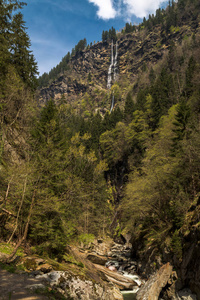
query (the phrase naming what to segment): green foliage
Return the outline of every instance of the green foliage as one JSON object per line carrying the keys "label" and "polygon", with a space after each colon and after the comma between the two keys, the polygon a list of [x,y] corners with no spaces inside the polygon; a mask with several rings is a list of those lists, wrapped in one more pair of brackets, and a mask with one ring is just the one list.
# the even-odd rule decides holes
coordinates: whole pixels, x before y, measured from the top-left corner
{"label": "green foliage", "polygon": [[89,71],[88,78],[88,82],[91,82],[92,79],[91,74]]}
{"label": "green foliage", "polygon": [[180,27],[175,27],[172,25],[171,24],[170,31],[172,33],[178,33],[180,31]]}
{"label": "green foliage", "polygon": [[181,150],[180,149],[180,144],[179,142],[184,139],[185,136],[187,139],[188,134],[187,125],[189,120],[190,114],[190,109],[186,102],[184,98],[182,98],[180,103],[178,104],[176,109],[177,111],[175,116],[175,120],[173,123],[174,126],[173,131],[175,134],[175,136],[173,138],[172,152]]}
{"label": "green foliage", "polygon": [[130,179],[131,179],[127,187],[126,193],[127,203],[123,204],[128,208],[127,213],[132,215],[132,219],[136,220],[152,218],[151,223],[159,228],[163,220],[168,223],[168,219],[170,219],[169,206],[169,202],[173,196],[173,189],[175,177],[176,175],[175,170],[179,162],[170,156],[171,136],[173,136],[171,119],[172,121],[174,119],[175,109],[170,109],[169,116],[163,117],[162,122],[153,141],[148,144],[148,150],[146,150],[145,156],[142,162],[142,168],[140,167],[138,171],[133,172]]}
{"label": "green foliage", "polygon": [[[33,220],[33,226],[30,235],[33,243],[37,245],[36,247],[38,255],[46,255],[55,257],[62,257],[65,251],[66,247],[66,239],[63,222],[62,221],[59,213],[55,210],[48,210],[47,205],[43,206],[42,207],[38,205],[38,209],[40,207],[41,212],[39,213],[35,212]],[[43,214],[42,212],[43,209]]]}
{"label": "green foliage", "polygon": [[182,257],[182,243],[181,238],[177,229],[172,236],[171,245],[173,253],[175,254],[178,259],[181,259]]}
{"label": "green foliage", "polygon": [[102,41],[103,43],[107,43],[109,40],[109,35],[108,31],[103,31],[102,34]]}
{"label": "green foliage", "polygon": [[87,41],[84,37],[84,39],[80,40],[76,46],[75,44],[75,48],[72,49],[71,53],[69,52],[63,57],[61,61],[56,67],[52,68],[48,74],[46,72],[40,76],[38,80],[39,86],[40,88],[48,86],[48,85],[52,80],[56,79],[59,74],[65,72],[63,71],[69,70],[70,66],[70,60],[71,60],[73,56],[80,55],[83,50],[87,47]]}
{"label": "green foliage", "polygon": [[188,98],[189,97],[192,95],[193,89],[193,82],[192,80],[195,74],[196,62],[193,56],[191,56],[188,63],[188,67],[186,71],[186,79],[185,92]]}
{"label": "green foliage", "polygon": [[37,84],[36,76],[37,74],[37,66],[35,62],[34,56],[30,50],[30,40],[28,35],[26,32],[25,22],[24,22],[22,13],[18,11],[23,7],[24,3],[13,0],[9,1],[1,1],[0,6],[1,29],[0,34],[1,47],[0,52],[0,64],[1,68],[0,81],[0,87],[2,88],[4,86],[1,86],[5,79],[7,72],[8,68],[12,65],[17,73],[26,85],[33,90],[36,88]]}
{"label": "green foliage", "polygon": [[[123,31],[131,39],[131,32],[140,39],[150,38],[150,29],[155,28],[155,35],[160,34],[153,50],[167,48],[160,64],[154,65],[141,59],[142,69],[139,75],[129,73],[126,79],[122,76],[117,84],[113,84],[110,95],[99,86],[95,86],[95,75],[88,73],[84,84],[88,82],[89,92],[81,95],[77,105],[70,105],[63,95],[56,103],[50,99],[42,109],[35,109],[26,87],[34,89],[35,85],[36,66],[30,50],[30,44],[22,14],[15,10],[20,8],[18,1],[4,1],[0,3],[0,15],[2,20],[0,38],[0,89],[1,144],[0,157],[1,161],[0,172],[0,204],[15,215],[19,214],[19,222],[13,238],[19,239],[23,233],[32,199],[35,199],[28,232],[28,237],[33,252],[61,259],[65,255],[66,245],[74,239],[88,245],[98,235],[104,236],[109,229],[115,213],[114,205],[122,204],[118,209],[120,216],[113,231],[120,233],[123,227],[142,236],[146,247],[154,246],[160,249],[164,246],[165,239],[171,240],[171,248],[176,257],[181,258],[181,237],[178,232],[184,221],[184,217],[194,197],[200,192],[199,181],[200,140],[199,123],[200,106],[198,32],[192,37],[178,45],[172,41],[177,34],[177,42],[184,33],[181,23],[192,20],[187,36],[198,26],[198,9],[199,1],[179,0],[178,3],[171,2],[166,10],[158,9],[156,14],[143,19],[143,23],[137,27],[127,23]],[[73,61],[81,55],[87,45],[84,38],[62,59],[61,63],[39,79],[40,86],[46,86],[60,74],[69,69]],[[1,211],[1,233],[6,237],[12,233],[13,224]],[[112,112],[105,113],[100,109],[113,93],[117,104]],[[102,31],[102,41],[106,44],[117,39],[116,29],[112,28],[108,31]],[[97,101],[100,111],[94,114]],[[133,59],[132,53],[128,51],[129,60]],[[127,70],[133,67],[128,65]],[[124,110],[119,109],[124,106]]]}
{"label": "green foliage", "polygon": [[152,30],[153,26],[158,25],[162,26],[161,27],[163,31],[164,29],[167,33],[171,33],[173,34],[179,32],[179,28],[185,20],[187,18],[188,21],[196,22],[198,25],[199,5],[198,1],[188,0],[182,0],[175,3],[175,1],[169,1],[169,5],[168,6],[165,10],[160,8],[156,10],[156,14],[150,15],[147,21],[145,17],[139,27],[140,30],[144,28],[149,30],[150,31]]}
{"label": "green foliage", "polygon": [[135,105],[132,98],[131,93],[129,92],[126,97],[126,99],[124,109],[124,120],[128,123],[130,123],[133,118],[133,113],[135,110]]}
{"label": "green foliage", "polygon": [[13,265],[4,264],[0,262],[0,267],[5,270],[11,273],[15,273],[16,269],[17,268]]}
{"label": "green foliage", "polygon": [[[88,122],[92,124],[92,128],[84,121],[84,127],[80,123],[83,119],[74,116],[64,108],[66,104],[63,101],[58,107],[51,99],[41,111],[39,119],[35,127],[32,131],[32,144],[35,149],[34,164],[36,168],[36,174],[40,174],[38,185],[38,189],[37,196],[40,200],[35,207],[30,236],[33,243],[37,245],[37,252],[46,253],[50,256],[61,255],[64,253],[66,242],[77,235],[79,230],[87,234],[98,234],[105,229],[101,221],[102,213],[104,217],[106,223],[109,217],[110,211],[109,203],[106,201],[107,197],[107,187],[104,178],[104,172],[107,168],[106,162],[98,160],[94,150],[98,151],[97,147],[100,134],[101,134],[101,124],[102,120],[99,114],[92,117]],[[67,113],[76,123],[67,118]],[[90,129],[91,134],[87,133],[86,128]],[[81,127],[82,133],[76,132]],[[99,217],[99,222],[95,219]]]}
{"label": "green foliage", "polygon": [[135,32],[136,30],[136,26],[131,24],[132,23],[126,23],[125,25],[124,32],[127,33]]}
{"label": "green foliage", "polygon": [[105,158],[109,165],[115,165],[117,162],[122,161],[127,154],[131,147],[132,143],[131,139],[132,137],[132,133],[128,127],[123,123],[122,122],[118,122],[115,128],[111,131],[107,131],[101,135],[100,140],[101,147],[102,149],[104,154],[104,158]]}
{"label": "green foliage", "polygon": [[107,43],[113,41],[115,43],[117,39],[116,30],[112,27],[112,28],[108,30],[110,31],[103,31],[102,34],[102,41],[103,43]]}
{"label": "green foliage", "polygon": [[94,241],[95,237],[93,234],[88,234],[84,233],[86,234],[82,234],[78,236],[78,238],[79,242],[83,243],[86,247],[87,246]]}
{"label": "green foliage", "polygon": [[75,47],[75,54],[77,54],[84,50],[86,48],[87,44],[87,42],[85,38],[84,39],[79,41],[77,45]]}
{"label": "green foliage", "polygon": [[[14,249],[14,247],[10,244],[5,243],[1,243],[0,248],[0,252],[5,254],[9,254],[8,255],[12,253]],[[24,254],[22,249],[20,247],[17,251],[16,255],[19,256],[23,256],[23,254]]]}

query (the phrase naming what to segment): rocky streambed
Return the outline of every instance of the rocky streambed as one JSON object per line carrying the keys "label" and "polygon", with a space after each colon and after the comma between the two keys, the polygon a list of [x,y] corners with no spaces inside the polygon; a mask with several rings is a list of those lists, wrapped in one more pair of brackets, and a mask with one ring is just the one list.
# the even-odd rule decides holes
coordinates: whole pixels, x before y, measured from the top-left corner
{"label": "rocky streambed", "polygon": [[173,266],[169,263],[164,264],[152,274],[145,273],[141,266],[141,263],[133,259],[132,254],[132,246],[129,242],[119,243],[113,243],[107,251],[103,241],[99,240],[98,245],[95,245],[91,251],[87,255],[87,259],[93,262],[96,268],[103,273],[108,281],[113,283],[121,292],[125,300],[133,299],[140,300],[191,300],[199,300],[200,295],[193,294],[189,288],[180,287],[177,273],[173,270]]}
{"label": "rocky streambed", "polygon": [[[76,262],[75,266],[65,258],[68,267],[62,270],[58,270],[43,259],[31,257],[26,257],[22,263],[29,269],[29,273],[19,275],[18,281],[26,283],[23,287],[23,293],[32,295],[36,292],[49,290],[57,293],[56,299],[63,299],[60,296],[66,299],[83,300],[141,300],[200,300],[199,296],[194,294],[188,289],[177,290],[177,275],[170,263],[165,264],[152,274],[145,274],[140,266],[143,265],[132,258],[131,243],[125,242],[124,244],[111,241],[104,241],[99,239],[87,247],[70,247],[70,254]],[[16,298],[17,293],[22,293],[22,288],[20,285],[18,291],[14,285],[5,286],[1,292],[5,293],[9,290],[9,299],[24,299],[22,298]],[[8,284],[6,280],[7,273],[0,271],[2,272],[2,278],[1,282]],[[47,299],[38,297],[29,299]],[[1,299],[7,299],[6,297],[0,298]],[[15,278],[16,284],[18,279]]]}

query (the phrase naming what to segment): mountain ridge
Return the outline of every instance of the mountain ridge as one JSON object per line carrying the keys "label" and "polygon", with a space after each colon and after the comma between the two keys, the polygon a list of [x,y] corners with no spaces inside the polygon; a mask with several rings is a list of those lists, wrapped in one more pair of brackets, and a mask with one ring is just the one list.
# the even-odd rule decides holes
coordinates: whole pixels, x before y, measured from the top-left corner
{"label": "mountain ridge", "polygon": [[[140,73],[146,71],[148,74],[148,71],[162,61],[163,57],[168,55],[172,42],[177,47],[185,40],[199,31],[196,22],[189,25],[183,25],[182,27],[172,28],[168,34],[165,34],[160,25],[156,25],[153,32],[149,32],[145,29],[131,33],[124,34],[120,33],[117,34],[118,48],[119,81],[116,83],[124,89],[124,85],[123,81],[127,81],[126,85],[130,86],[136,83],[141,78]],[[70,61],[68,67],[69,69],[60,74],[57,78],[46,87],[39,89],[39,98],[41,103],[44,103],[51,98],[57,100],[61,99],[64,96],[67,102],[75,105],[80,102],[80,98],[84,97],[86,93],[95,99],[95,90],[101,90],[105,98],[109,94],[109,90],[107,90],[107,75],[110,62],[111,48],[111,43],[99,42],[89,48],[82,51],[73,56]],[[127,93],[127,90],[121,92],[122,103],[119,103],[120,107],[123,107]],[[99,103],[94,101],[95,110],[100,108]],[[109,103],[107,100],[105,109],[109,110]]]}

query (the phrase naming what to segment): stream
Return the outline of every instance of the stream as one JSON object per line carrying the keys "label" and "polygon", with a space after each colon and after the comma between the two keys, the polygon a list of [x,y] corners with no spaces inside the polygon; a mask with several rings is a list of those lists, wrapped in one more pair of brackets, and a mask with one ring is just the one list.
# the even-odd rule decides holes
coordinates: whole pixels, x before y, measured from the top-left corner
{"label": "stream", "polygon": [[116,271],[120,274],[127,278],[131,279],[136,285],[130,290],[121,290],[121,294],[123,295],[123,299],[128,300],[134,300],[140,287],[144,282],[143,281],[136,273],[137,266],[137,262],[132,260],[131,253],[131,246],[124,245],[118,244],[116,243],[110,250],[110,255],[113,259],[109,260],[106,264],[106,267],[111,270]]}
{"label": "stream", "polygon": [[136,298],[136,292],[134,291],[121,291],[122,296],[123,294],[123,299],[126,300],[135,300]]}

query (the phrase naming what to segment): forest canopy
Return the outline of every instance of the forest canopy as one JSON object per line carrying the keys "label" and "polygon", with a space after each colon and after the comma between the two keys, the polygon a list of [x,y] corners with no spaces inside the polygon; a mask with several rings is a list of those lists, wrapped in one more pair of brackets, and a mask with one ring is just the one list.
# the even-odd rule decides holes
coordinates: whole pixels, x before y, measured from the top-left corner
{"label": "forest canopy", "polygon": [[[150,16],[137,27],[127,23],[121,33],[117,33],[113,27],[108,32],[103,30],[102,37],[103,47],[107,47],[108,42],[128,36],[131,40],[137,33],[142,41],[156,27],[160,39],[151,52],[156,54],[147,66],[139,61],[139,73],[122,76],[108,91],[101,87],[94,86],[93,74],[87,73],[87,84],[93,93],[78,93],[77,107],[64,95],[57,100],[51,99],[41,105],[37,98],[37,68],[21,10],[25,4],[17,1],[5,1],[0,2],[1,29],[0,34],[0,164],[0,235],[6,241],[29,241],[36,253],[62,257],[66,248],[66,244],[72,241],[111,234],[117,236],[128,231],[143,239],[144,247],[154,244],[160,249],[164,246],[167,238],[173,243],[183,224],[187,212],[200,195],[199,143],[200,139],[200,65],[199,1],[179,0],[178,3],[170,2],[166,10],[157,10],[155,15]],[[70,60],[80,57],[87,46],[87,41],[83,38],[62,60],[59,65],[38,79],[40,86],[46,85],[60,73],[70,69]],[[133,63],[131,48],[127,48],[123,56],[130,71]],[[109,102],[114,95],[116,103],[112,111],[103,109],[103,105]],[[165,51],[162,59],[155,61],[155,56],[160,58],[160,52],[163,47]],[[191,35],[182,34],[184,30],[189,31]],[[94,104],[100,99],[98,107]],[[183,30],[179,36],[181,25]],[[175,35],[177,40],[173,41]]]}

